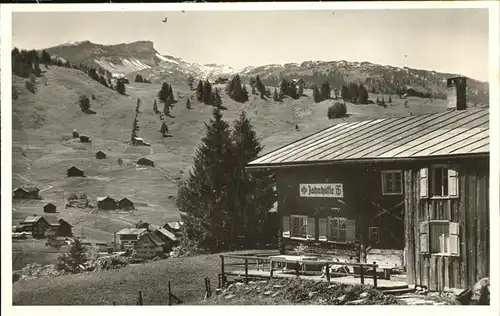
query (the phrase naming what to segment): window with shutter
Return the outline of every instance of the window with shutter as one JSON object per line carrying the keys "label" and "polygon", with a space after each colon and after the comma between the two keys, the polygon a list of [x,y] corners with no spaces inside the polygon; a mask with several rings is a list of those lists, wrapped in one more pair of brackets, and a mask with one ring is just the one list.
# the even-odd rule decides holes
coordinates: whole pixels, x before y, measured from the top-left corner
{"label": "window with shutter", "polygon": [[420,168],[419,181],[420,197],[423,198],[427,198],[428,196],[428,169],[426,168],[422,168],[421,170]]}
{"label": "window with shutter", "polygon": [[449,224],[449,254],[452,256],[460,256],[460,248],[459,227],[459,223],[451,222]]}
{"label": "window with shutter", "polygon": [[421,222],[419,232],[420,232],[419,237],[420,235],[420,249],[422,254],[426,254],[429,253],[429,223],[427,222]]}
{"label": "window with shutter", "polygon": [[290,238],[290,217],[288,216],[283,216],[282,218],[282,222],[283,232],[282,234],[284,238]]}
{"label": "window with shutter", "polygon": [[319,226],[319,241],[327,241],[327,225],[328,221],[327,218],[320,218],[318,222]]}
{"label": "window with shutter", "polygon": [[315,218],[309,217],[308,216],[307,223],[307,239],[310,240],[315,240],[316,238],[316,228]]}
{"label": "window with shutter", "polygon": [[458,173],[456,170],[452,169],[448,169],[448,193],[449,197],[454,198],[458,198],[459,194],[459,180]]}

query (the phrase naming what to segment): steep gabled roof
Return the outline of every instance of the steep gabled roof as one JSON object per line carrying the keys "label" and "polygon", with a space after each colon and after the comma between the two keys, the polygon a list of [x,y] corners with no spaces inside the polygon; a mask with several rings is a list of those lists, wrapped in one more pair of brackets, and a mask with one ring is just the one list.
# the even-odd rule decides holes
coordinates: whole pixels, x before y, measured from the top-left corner
{"label": "steep gabled roof", "polygon": [[158,227],[155,231],[155,233],[160,234],[173,241],[176,241],[177,239],[177,237],[173,233],[162,227]]}
{"label": "steep gabled roof", "polygon": [[118,235],[139,235],[144,233],[148,230],[145,228],[126,228],[121,230],[116,233]]}
{"label": "steep gabled roof", "polygon": [[375,161],[393,161],[434,157],[453,157],[489,155],[489,108],[477,108],[459,111],[455,110],[429,114],[392,118],[383,118],[359,121],[343,122],[270,152],[250,162],[246,168],[270,168],[282,165],[294,165],[324,163]]}

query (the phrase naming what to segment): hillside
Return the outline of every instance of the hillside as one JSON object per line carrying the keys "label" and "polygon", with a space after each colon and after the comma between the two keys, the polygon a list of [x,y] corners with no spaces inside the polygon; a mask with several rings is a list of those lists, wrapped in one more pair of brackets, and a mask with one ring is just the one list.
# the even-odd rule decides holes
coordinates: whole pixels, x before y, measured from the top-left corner
{"label": "hillside", "polygon": [[[107,45],[102,45],[85,41],[65,44],[45,49],[52,55],[56,55],[75,63],[98,65],[111,73],[125,75],[132,81],[137,73],[151,81],[158,83],[164,80],[183,85],[187,82],[188,76],[204,79],[208,78],[212,80],[220,76],[227,77],[235,73],[239,73],[243,81],[248,83],[250,77],[259,75],[264,84],[277,86],[283,77],[288,80],[302,78],[306,84],[321,84],[327,79],[333,88],[339,88],[342,84],[360,80],[371,91],[379,93],[395,93],[399,89],[411,89],[424,93],[430,94],[435,98],[446,99],[446,85],[444,80],[458,74],[442,73],[430,70],[414,69],[406,67],[402,68],[365,62],[333,61],[304,61],[300,63],[296,63],[249,66],[242,69],[237,69],[224,65],[211,64],[203,65],[189,62],[177,57],[160,54],[154,47],[154,43],[150,41],[139,41],[127,44]],[[489,101],[489,84],[469,78],[468,83],[468,98],[473,104],[487,105]]]}
{"label": "hillside", "polygon": [[[212,107],[193,101],[191,111],[185,107],[186,100],[192,93],[186,85],[177,85],[174,81],[173,88],[178,102],[172,112],[173,118],[166,118],[172,137],[162,138],[159,131],[162,121],[154,114],[152,105],[161,84],[130,83],[127,87],[127,97],[97,83],[79,70],[51,66],[39,80],[37,93],[33,96],[24,86],[22,77],[13,76],[13,84],[20,94],[13,104],[13,188],[31,182],[40,187],[44,201],[22,201],[14,200],[13,223],[33,213],[40,213],[42,205],[49,201],[55,202],[62,217],[74,225],[74,232],[95,240],[108,241],[113,240],[113,232],[139,220],[162,224],[166,221],[179,220],[179,215],[174,202],[178,180],[187,176],[196,147],[206,131],[203,123],[211,119]],[[243,104],[234,101],[225,96],[223,86],[219,86],[223,103],[228,110],[223,112],[223,118],[231,123],[245,110],[264,145],[266,152],[343,120],[356,120],[373,117],[397,116],[440,111],[446,109],[446,101],[410,98],[403,100],[394,95],[392,105],[385,108],[375,105],[356,105],[347,103],[349,117],[343,119],[327,120],[327,108],[335,101],[329,100],[317,104],[313,102],[311,90],[304,90],[307,96],[297,100],[289,99],[277,103],[271,100],[263,100],[252,94],[249,101]],[[83,191],[94,200],[99,196],[111,195],[116,198],[128,197],[135,202],[138,209],[132,212],[93,212],[89,209],[64,209],[69,194]],[[135,147],[128,144],[135,112],[136,99],[141,98],[141,112],[139,118],[139,136],[151,143],[152,147]],[[98,113],[94,115],[84,114],[78,106],[79,95],[96,96],[91,102],[91,108]],[[74,165],[83,168],[86,178],[66,178],[66,169]],[[83,144],[71,138],[72,129],[91,137],[93,143]],[[135,162],[141,157],[149,157],[155,161],[155,168],[137,167]],[[101,149],[109,155],[106,160],[96,160],[94,154]],[[123,165],[118,165],[117,158],[123,158]],[[407,100],[408,108],[402,104]]]}

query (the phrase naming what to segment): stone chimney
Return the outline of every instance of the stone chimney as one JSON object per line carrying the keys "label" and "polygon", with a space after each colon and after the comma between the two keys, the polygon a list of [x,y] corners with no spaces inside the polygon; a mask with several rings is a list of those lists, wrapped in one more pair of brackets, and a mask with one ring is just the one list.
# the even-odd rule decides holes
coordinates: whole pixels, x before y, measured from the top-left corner
{"label": "stone chimney", "polygon": [[456,76],[458,77],[447,78],[447,98],[448,102],[447,109],[450,110],[464,110],[467,108],[466,93],[466,88],[467,84],[466,82],[467,78],[463,76]]}

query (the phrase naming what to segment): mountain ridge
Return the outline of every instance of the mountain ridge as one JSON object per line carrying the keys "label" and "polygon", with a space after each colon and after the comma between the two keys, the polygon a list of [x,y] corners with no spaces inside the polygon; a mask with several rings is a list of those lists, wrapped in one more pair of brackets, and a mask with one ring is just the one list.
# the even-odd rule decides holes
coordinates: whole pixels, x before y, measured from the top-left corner
{"label": "mountain ridge", "polygon": [[[366,61],[348,61],[344,60],[332,61],[313,60],[298,62],[292,62],[235,68],[227,65],[213,63],[203,64],[195,63],[167,54],[162,54],[155,49],[153,40],[141,40],[132,42],[109,45],[98,44],[86,41],[67,43],[44,49],[49,53],[74,63],[81,63],[94,65],[119,76],[127,76],[132,81],[137,73],[152,82],[186,83],[189,77],[205,80],[214,80],[218,77],[229,77],[235,74],[239,74],[243,82],[249,82],[250,77],[259,76],[265,85],[278,86],[282,79],[296,79],[301,78],[310,86],[314,84],[319,85],[328,80],[332,87],[337,88],[344,84],[354,81],[361,81],[372,93],[393,93],[397,91],[410,89],[419,90],[435,98],[446,98],[446,87],[445,80],[458,74],[439,72],[434,70],[418,69],[388,65],[382,65]],[[468,77],[468,95],[474,103],[487,104],[489,100],[489,90],[488,83]]]}

